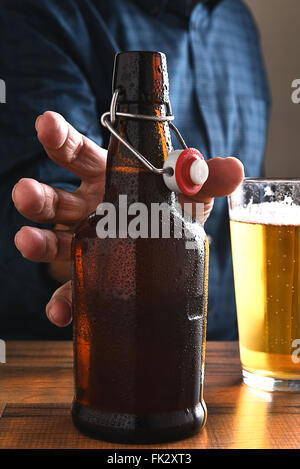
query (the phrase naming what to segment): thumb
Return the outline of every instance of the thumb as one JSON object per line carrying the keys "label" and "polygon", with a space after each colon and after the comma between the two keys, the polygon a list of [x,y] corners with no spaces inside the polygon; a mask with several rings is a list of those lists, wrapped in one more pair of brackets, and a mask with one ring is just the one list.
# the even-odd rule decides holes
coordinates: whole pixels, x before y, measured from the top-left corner
{"label": "thumb", "polygon": [[232,157],[223,158],[218,157],[207,160],[207,162],[209,169],[209,175],[207,180],[199,192],[192,199],[198,202],[210,203],[212,198],[217,197],[223,197],[228,195],[234,191],[241,183],[244,177],[244,168],[242,162],[236,158]]}

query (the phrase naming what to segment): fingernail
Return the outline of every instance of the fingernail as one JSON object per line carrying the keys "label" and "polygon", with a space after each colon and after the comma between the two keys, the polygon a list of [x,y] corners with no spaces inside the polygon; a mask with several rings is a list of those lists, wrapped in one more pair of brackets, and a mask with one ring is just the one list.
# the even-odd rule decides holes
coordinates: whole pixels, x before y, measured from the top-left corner
{"label": "fingernail", "polygon": [[18,231],[15,235],[14,240],[15,246],[16,244],[17,249],[19,249],[18,242],[18,240],[17,240],[19,232]]}
{"label": "fingernail", "polygon": [[50,321],[55,324],[56,324],[57,319],[56,317],[55,310],[54,310],[50,307],[49,307],[47,312],[47,316]]}
{"label": "fingernail", "polygon": [[50,302],[46,308],[46,313],[49,320],[57,326],[62,327],[64,327],[71,323],[72,318],[70,312],[64,311],[62,311],[61,307],[60,309],[57,303],[55,304],[56,303],[51,304],[51,300]]}
{"label": "fingernail", "polygon": [[38,133],[39,129],[39,122],[42,116],[43,115],[39,115],[36,120],[35,125],[36,130]]}
{"label": "fingernail", "polygon": [[14,195],[15,189],[17,184],[15,184],[12,190],[12,199],[15,204],[15,200]]}
{"label": "fingernail", "polygon": [[59,325],[59,318],[57,313],[53,307],[52,305],[48,305],[50,306],[46,308],[46,313],[49,320],[56,325]]}

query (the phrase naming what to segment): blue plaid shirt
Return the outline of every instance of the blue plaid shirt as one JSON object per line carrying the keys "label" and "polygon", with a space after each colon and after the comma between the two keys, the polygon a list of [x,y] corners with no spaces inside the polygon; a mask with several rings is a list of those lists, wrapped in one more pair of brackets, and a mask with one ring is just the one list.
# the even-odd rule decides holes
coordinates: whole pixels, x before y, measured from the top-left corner
{"label": "blue plaid shirt", "polygon": [[[59,329],[49,323],[44,314],[44,306],[57,285],[49,278],[45,265],[23,260],[13,244],[14,234],[23,224],[29,224],[13,207],[9,192],[20,177],[30,177],[57,187],[73,190],[79,182],[74,176],[48,159],[36,137],[34,122],[38,114],[50,109],[59,112],[76,128],[102,146],[107,146],[109,135],[99,126],[99,115],[110,107],[111,83],[114,54],[121,50],[159,50],[167,55],[172,105],[177,124],[189,146],[199,148],[207,158],[232,155],[239,157],[245,165],[246,176],[261,176],[269,106],[269,96],[256,27],[248,10],[240,0],[222,0],[195,2],[186,0],[2,0],[0,14],[0,78],[7,82],[7,103],[0,106],[1,201],[0,266],[1,302],[0,338],[65,338],[71,335],[71,329]],[[208,326],[208,339],[237,339],[237,331],[226,199],[217,199],[205,230],[210,236],[210,264]]]}

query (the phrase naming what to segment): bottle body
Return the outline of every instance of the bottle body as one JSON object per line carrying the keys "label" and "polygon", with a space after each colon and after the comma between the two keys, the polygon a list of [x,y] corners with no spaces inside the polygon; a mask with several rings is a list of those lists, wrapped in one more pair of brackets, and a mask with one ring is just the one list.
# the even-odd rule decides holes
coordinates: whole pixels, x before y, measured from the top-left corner
{"label": "bottle body", "polygon": [[74,349],[76,382],[76,394],[73,413],[75,423],[81,430],[104,439],[127,442],[162,441],[177,439],[193,434],[205,423],[205,407],[202,396],[205,340],[207,273],[207,252],[204,232],[198,234],[199,249],[187,251],[183,242],[175,240],[170,250],[170,239],[111,239],[103,240],[93,237],[97,216],[93,214],[81,228],[74,243],[75,273]]}
{"label": "bottle body", "polygon": [[[75,393],[72,413],[74,423],[81,431],[95,437],[112,441],[135,443],[167,441],[183,438],[192,435],[205,424],[206,410],[203,398],[203,382],[205,343],[208,263],[208,248],[204,229],[199,223],[183,221],[174,196],[165,186],[162,177],[151,173],[138,163],[112,138],[110,142],[104,202],[111,203],[115,208],[116,229],[113,237],[99,238],[97,228],[103,216],[94,213],[80,225],[74,237],[72,246],[73,274]],[[159,166],[172,146],[166,123],[139,122],[120,119],[117,124],[120,132],[143,154],[153,155],[152,163]],[[161,103],[126,103],[123,110],[133,113],[158,115],[164,112]],[[147,230],[138,236],[130,235],[130,225],[136,213],[134,205],[138,202],[143,204]],[[164,204],[170,208],[167,220],[160,214],[157,220],[157,232],[151,231],[153,223],[152,212],[154,204]],[[175,237],[175,226],[182,225],[182,237]],[[169,236],[163,236],[166,222],[169,226]],[[187,237],[193,244],[193,249],[187,249]],[[124,222],[124,209],[127,214]]]}

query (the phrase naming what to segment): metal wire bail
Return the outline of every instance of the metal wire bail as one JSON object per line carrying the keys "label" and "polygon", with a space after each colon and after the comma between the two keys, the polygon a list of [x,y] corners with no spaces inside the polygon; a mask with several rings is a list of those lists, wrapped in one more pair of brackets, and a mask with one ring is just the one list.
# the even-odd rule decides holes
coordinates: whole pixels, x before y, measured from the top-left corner
{"label": "metal wire bail", "polygon": [[101,119],[101,124],[105,127],[141,162],[151,171],[156,174],[163,174],[169,172],[169,168],[157,168],[145,157],[139,152],[124,138],[120,134],[114,127],[116,121],[116,117],[125,117],[131,119],[148,120],[162,122],[168,122],[170,129],[172,130],[183,149],[188,148],[184,140],[176,126],[171,122],[174,118],[172,111],[170,102],[166,103],[167,109],[167,116],[152,116],[141,114],[136,114],[120,112],[116,112],[118,97],[121,89],[116,89],[113,94],[110,107],[110,111],[102,114]]}

